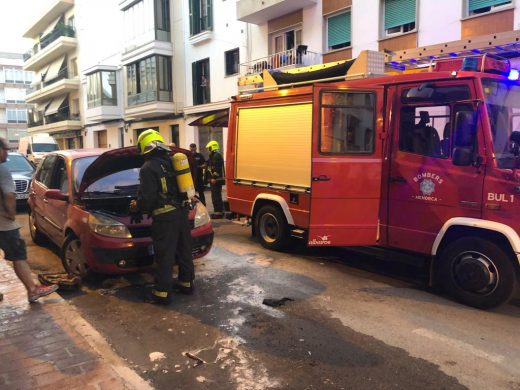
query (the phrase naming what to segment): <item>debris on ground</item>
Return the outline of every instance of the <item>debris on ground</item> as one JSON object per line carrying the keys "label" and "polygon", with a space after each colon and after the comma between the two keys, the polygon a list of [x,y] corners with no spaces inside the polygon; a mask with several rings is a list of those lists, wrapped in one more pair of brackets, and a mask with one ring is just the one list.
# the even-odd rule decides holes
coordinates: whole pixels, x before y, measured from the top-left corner
{"label": "debris on ground", "polygon": [[284,305],[288,302],[295,301],[291,298],[285,297],[284,298],[278,299],[274,299],[268,298],[264,299],[262,303],[265,305],[272,307],[279,307]]}
{"label": "debris on ground", "polygon": [[189,352],[185,352],[184,355],[185,356],[193,360],[195,360],[196,364],[195,362],[194,367],[196,367],[199,365],[206,363],[206,362],[197,356]]}
{"label": "debris on ground", "polygon": [[149,358],[151,362],[162,360],[166,358],[165,354],[161,352],[153,352],[149,354]]}

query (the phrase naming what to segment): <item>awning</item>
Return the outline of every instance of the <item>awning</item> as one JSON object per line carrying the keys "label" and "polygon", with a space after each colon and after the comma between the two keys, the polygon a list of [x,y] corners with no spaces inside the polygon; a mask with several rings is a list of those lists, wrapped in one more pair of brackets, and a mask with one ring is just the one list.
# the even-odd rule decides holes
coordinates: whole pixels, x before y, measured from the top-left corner
{"label": "awning", "polygon": [[54,98],[50,104],[45,112],[45,116],[51,115],[57,113],[60,107],[64,101],[67,97],[67,95],[61,95],[60,97]]}
{"label": "awning", "polygon": [[202,126],[213,127],[228,127],[229,112],[228,108],[223,110],[216,111],[208,113],[201,117],[189,123],[188,125],[202,127]]}
{"label": "awning", "polygon": [[59,76],[58,75],[65,58],[65,56],[63,56],[54,61],[49,67],[48,70],[45,75],[44,79],[45,81],[49,81],[54,79]]}

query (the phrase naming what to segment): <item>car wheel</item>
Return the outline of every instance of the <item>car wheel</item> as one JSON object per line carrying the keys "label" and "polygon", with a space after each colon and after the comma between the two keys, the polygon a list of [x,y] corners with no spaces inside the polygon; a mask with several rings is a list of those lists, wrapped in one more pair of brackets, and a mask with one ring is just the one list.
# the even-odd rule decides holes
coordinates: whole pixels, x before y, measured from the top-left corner
{"label": "car wheel", "polygon": [[73,275],[78,276],[83,278],[89,276],[90,272],[86,259],[83,252],[81,242],[79,238],[75,236],[71,235],[65,240],[61,252],[61,257],[63,266],[68,273]]}
{"label": "car wheel", "polygon": [[45,242],[46,238],[44,234],[39,230],[33,210],[30,210],[29,215],[29,227],[31,238],[34,243],[38,245],[43,245]]}
{"label": "car wheel", "polygon": [[285,217],[279,208],[271,205],[262,206],[255,217],[255,232],[262,246],[269,249],[276,250],[281,250],[287,245],[288,225]]}
{"label": "car wheel", "polygon": [[483,309],[493,308],[508,301],[515,292],[516,278],[515,268],[510,255],[501,248],[492,242],[484,239],[473,237],[469,237],[456,240],[448,245],[441,255],[438,266],[440,283],[444,289],[458,301],[467,305]]}

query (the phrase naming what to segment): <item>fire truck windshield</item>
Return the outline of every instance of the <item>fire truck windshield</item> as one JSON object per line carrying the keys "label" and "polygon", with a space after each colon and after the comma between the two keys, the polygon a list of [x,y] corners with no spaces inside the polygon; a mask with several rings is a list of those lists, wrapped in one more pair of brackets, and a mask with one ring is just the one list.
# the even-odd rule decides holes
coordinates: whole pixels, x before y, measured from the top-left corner
{"label": "fire truck windshield", "polygon": [[493,140],[493,146],[498,168],[515,168],[516,156],[510,140],[511,132],[520,131],[520,86],[510,81],[505,81],[493,79],[484,79],[482,82],[486,106],[489,117],[490,124]]}

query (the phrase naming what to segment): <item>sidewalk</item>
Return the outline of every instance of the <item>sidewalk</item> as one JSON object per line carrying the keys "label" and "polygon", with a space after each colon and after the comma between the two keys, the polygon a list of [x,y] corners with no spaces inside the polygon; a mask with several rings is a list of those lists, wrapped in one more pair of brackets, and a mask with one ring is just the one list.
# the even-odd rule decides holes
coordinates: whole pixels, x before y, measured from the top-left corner
{"label": "sidewalk", "polygon": [[143,389],[151,389],[151,386],[125,364],[123,360],[112,350],[104,338],[82,318],[79,313],[56,293],[44,298],[33,304],[28,303],[25,289],[14,273],[13,269],[1,258],[0,263],[0,292],[4,294],[4,300],[0,304],[0,390],[17,389],[90,389],[94,390]]}

